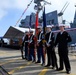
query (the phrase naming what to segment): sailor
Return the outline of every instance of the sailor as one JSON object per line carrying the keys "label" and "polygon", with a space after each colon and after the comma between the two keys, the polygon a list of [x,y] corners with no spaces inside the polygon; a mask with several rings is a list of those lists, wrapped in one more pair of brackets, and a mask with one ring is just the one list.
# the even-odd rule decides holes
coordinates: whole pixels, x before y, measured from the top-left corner
{"label": "sailor", "polygon": [[24,35],[23,40],[22,46],[24,46],[25,50],[24,48],[25,54],[25,59],[28,59],[28,34],[29,34],[27,30]]}
{"label": "sailor", "polygon": [[42,35],[43,35],[42,28],[43,27],[39,26],[36,28],[38,29],[38,33],[37,44],[37,57],[38,59],[36,63],[41,63],[41,57],[42,59],[42,64],[40,65],[44,66],[45,65],[45,61],[43,48]]}
{"label": "sailor", "polygon": [[71,42],[72,40],[69,34],[67,34],[69,33],[65,31],[65,25],[63,24],[59,24],[59,27],[60,31],[57,35],[55,43],[55,46],[58,45],[58,50],[59,58],[60,68],[57,70],[59,71],[64,69],[63,63],[64,63],[66,70],[66,71],[68,75],[71,71],[71,68],[68,56],[68,42]]}
{"label": "sailor", "polygon": [[48,66],[52,65],[52,69],[56,68],[57,69],[58,69],[56,56],[54,47],[55,37],[54,33],[52,31],[52,26],[51,25],[47,25],[46,28],[46,32],[47,30],[45,37],[46,43],[46,47],[47,59],[47,65],[44,67],[50,67]]}
{"label": "sailor", "polygon": [[35,62],[35,51],[34,50],[35,44],[33,32],[34,31],[30,30],[30,34],[29,43],[29,61]]}

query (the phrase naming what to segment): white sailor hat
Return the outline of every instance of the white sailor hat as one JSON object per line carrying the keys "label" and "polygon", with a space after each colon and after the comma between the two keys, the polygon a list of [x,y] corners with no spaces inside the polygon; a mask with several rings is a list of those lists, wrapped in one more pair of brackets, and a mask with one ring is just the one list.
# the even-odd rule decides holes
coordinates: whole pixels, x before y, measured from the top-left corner
{"label": "white sailor hat", "polygon": [[37,26],[38,29],[42,28],[42,26]]}
{"label": "white sailor hat", "polygon": [[65,24],[59,24],[59,27],[62,27],[60,26],[65,27]]}
{"label": "white sailor hat", "polygon": [[28,33],[28,31],[25,31],[25,33]]}
{"label": "white sailor hat", "polygon": [[52,25],[48,25],[45,27],[49,28],[52,28]]}
{"label": "white sailor hat", "polygon": [[31,33],[33,33],[33,30],[28,31]]}

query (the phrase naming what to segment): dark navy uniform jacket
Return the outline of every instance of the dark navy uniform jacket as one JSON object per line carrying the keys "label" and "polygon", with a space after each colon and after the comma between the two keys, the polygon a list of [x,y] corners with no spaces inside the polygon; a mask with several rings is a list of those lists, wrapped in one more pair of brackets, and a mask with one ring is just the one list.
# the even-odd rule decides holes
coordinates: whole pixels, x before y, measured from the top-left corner
{"label": "dark navy uniform jacket", "polygon": [[71,42],[72,40],[69,34],[65,31],[61,34],[61,32],[58,33],[56,38],[55,45],[55,47],[58,43],[58,48],[62,50],[64,50],[68,48],[68,42]]}
{"label": "dark navy uniform jacket", "polygon": [[[49,34],[48,32],[45,36],[46,43],[47,42],[49,41],[49,36],[50,38],[50,42],[49,43],[50,47],[53,48],[54,47],[54,43],[55,37],[54,33],[52,32],[49,32]],[[51,38],[50,35],[50,33],[51,33]],[[47,48],[47,45],[46,46]]]}
{"label": "dark navy uniform jacket", "polygon": [[42,34],[44,33],[40,32],[38,35],[38,38],[37,39],[41,41],[38,43],[40,48],[41,47],[43,46],[42,38]]}
{"label": "dark navy uniform jacket", "polygon": [[27,34],[24,38],[23,42],[22,43],[23,46],[25,42],[25,46],[28,46],[28,36]]}
{"label": "dark navy uniform jacket", "polygon": [[[29,46],[30,48],[34,48],[35,43],[34,39],[34,35],[31,35],[29,41],[30,45]],[[30,41],[31,41],[31,42],[30,43]]]}

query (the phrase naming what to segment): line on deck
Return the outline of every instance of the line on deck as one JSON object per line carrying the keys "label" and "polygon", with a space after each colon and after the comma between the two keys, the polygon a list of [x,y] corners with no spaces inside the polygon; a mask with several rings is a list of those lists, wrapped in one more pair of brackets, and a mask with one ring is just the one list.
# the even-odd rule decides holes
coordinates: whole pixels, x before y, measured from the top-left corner
{"label": "line on deck", "polygon": [[24,68],[32,63],[33,62],[28,62],[28,63],[22,66],[18,67],[14,69],[7,73],[9,74],[10,74],[10,75],[23,68]]}

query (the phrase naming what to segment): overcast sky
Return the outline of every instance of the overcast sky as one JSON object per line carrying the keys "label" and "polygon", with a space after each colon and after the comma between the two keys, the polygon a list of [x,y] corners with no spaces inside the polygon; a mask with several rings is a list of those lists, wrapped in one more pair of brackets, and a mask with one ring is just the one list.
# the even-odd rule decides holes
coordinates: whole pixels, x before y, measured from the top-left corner
{"label": "overcast sky", "polygon": [[[20,17],[24,10],[27,6],[27,4],[32,0],[0,0],[0,36],[3,36],[10,26],[15,26],[15,25],[17,21]],[[63,17],[65,19],[69,22],[73,21],[75,12],[75,8],[76,0],[45,0],[52,3],[50,4],[52,5],[46,5],[46,13],[56,10],[58,10],[58,12],[60,12],[64,5],[67,1],[70,3],[66,10],[65,11]],[[34,7],[35,4],[33,2],[22,18],[23,19],[24,19],[26,15],[30,15],[30,13],[35,12]],[[19,25],[18,23],[17,27]]]}

